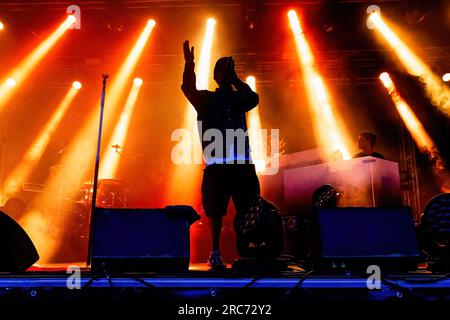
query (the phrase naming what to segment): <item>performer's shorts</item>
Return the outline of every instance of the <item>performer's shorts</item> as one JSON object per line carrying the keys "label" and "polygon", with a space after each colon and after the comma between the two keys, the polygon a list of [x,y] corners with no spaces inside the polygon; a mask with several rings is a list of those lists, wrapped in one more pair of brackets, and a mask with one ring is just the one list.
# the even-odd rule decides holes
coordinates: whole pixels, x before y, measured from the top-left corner
{"label": "performer's shorts", "polygon": [[204,169],[202,185],[202,203],[206,216],[225,216],[227,211],[228,204],[231,196],[237,213],[240,209],[245,207],[252,198],[260,194],[260,187],[254,164],[213,164],[208,166]]}

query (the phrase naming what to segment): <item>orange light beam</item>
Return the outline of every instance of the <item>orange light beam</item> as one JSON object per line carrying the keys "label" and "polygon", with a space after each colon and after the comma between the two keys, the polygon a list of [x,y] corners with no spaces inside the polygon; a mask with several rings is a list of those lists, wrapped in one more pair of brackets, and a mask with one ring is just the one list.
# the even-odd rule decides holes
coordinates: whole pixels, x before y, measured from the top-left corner
{"label": "orange light beam", "polygon": [[387,72],[382,72],[379,77],[384,86],[387,90],[405,126],[411,135],[417,146],[422,153],[427,154],[434,164],[434,172],[441,183],[441,188],[442,192],[450,192],[449,186],[450,182],[448,178],[449,174],[445,168],[445,164],[435,143],[425,129],[421,122],[406,101],[402,98],[390,76]]}
{"label": "orange light beam", "polygon": [[334,154],[338,152],[342,153],[343,159],[350,159],[351,157],[346,141],[348,141],[345,128],[338,125],[335,113],[329,101],[327,91],[322,79],[317,69],[313,55],[308,42],[306,38],[295,10],[290,10],[288,13],[291,29],[293,33],[304,78],[305,87],[310,107],[313,113],[314,119],[313,118],[315,134],[320,146],[325,150],[327,154]]}
{"label": "orange light beam", "polygon": [[410,107],[406,102],[400,95],[397,90],[397,89],[390,76],[387,72],[382,72],[379,77],[390,96],[395,105],[398,112],[403,122],[412,136],[418,147],[421,152],[425,153],[432,154],[436,148],[436,146],[433,140],[428,134],[420,121]]}
{"label": "orange light beam", "polygon": [[22,185],[27,179],[40,160],[49,143],[51,138],[55,132],[79,90],[72,85],[71,86],[51,117],[29,147],[22,159],[11,172],[5,180],[5,192],[7,197],[11,197],[21,189]]}
{"label": "orange light beam", "polygon": [[211,55],[212,47],[214,36],[216,22],[214,18],[209,18],[206,23],[206,30],[201,50],[198,68],[197,86],[199,90],[208,89],[209,83],[209,78],[211,67]]}
{"label": "orange light beam", "polygon": [[450,116],[450,88],[442,81],[441,77],[433,73],[431,69],[424,63],[422,59],[417,56],[396,34],[384,19],[379,13],[372,13],[369,18],[377,30],[392,48],[402,64],[410,74],[420,78],[421,82],[424,86],[425,92],[432,104],[442,111],[448,116]]}
{"label": "orange light beam", "polygon": [[[98,106],[101,104],[99,100],[74,138],[70,148],[66,152],[61,162],[64,166],[65,188],[70,191],[74,191],[79,190],[80,184],[92,168],[91,162],[94,158],[96,150],[96,138],[98,127]],[[127,83],[135,69],[141,55],[156,24],[154,20],[150,19],[147,23],[132,47],[116,74],[112,76],[112,80],[107,88],[107,92],[104,119],[104,135],[108,132],[114,124],[113,120],[117,112],[123,96],[126,90],[124,83]],[[51,186],[59,182],[51,179],[46,184]]]}
{"label": "orange light beam", "polygon": [[[196,74],[196,85],[198,90],[207,90],[209,86],[211,66],[211,54],[215,30],[216,20],[212,18],[207,19],[205,33],[200,54],[198,67]],[[194,138],[193,144],[194,150],[192,157],[195,163],[201,162],[202,158],[201,156],[202,152],[201,145],[199,141],[197,122],[197,115],[195,110],[188,101],[187,112],[185,113],[184,126],[192,130]]]}
{"label": "orange light beam", "polygon": [[101,159],[99,177],[100,179],[115,178],[121,156],[112,147],[114,144],[123,147],[126,139],[131,118],[140,90],[143,81],[139,78],[136,78],[126,101],[125,106],[116,125],[114,132]]}
{"label": "orange light beam", "polygon": [[[250,111],[247,116],[249,123],[249,135],[252,158],[255,165],[255,168],[258,174],[259,173],[264,171],[266,166],[266,161],[265,161],[267,150],[264,149],[265,146],[261,132],[262,128],[261,124],[261,120],[258,106]],[[256,80],[254,76],[248,76],[246,79],[247,84],[251,87],[252,90],[256,92]]]}
{"label": "orange light beam", "polygon": [[[212,18],[207,19],[205,33],[200,54],[198,66],[196,74],[196,85],[198,90],[208,90],[209,85],[211,66],[211,54],[215,30],[216,20]],[[192,130],[194,134],[194,150],[193,157],[195,162],[201,161],[201,146],[198,139],[197,118],[196,112],[189,102],[188,103],[187,112],[185,113],[184,126]]]}
{"label": "orange light beam", "polygon": [[[60,176],[64,177],[64,182],[63,189],[65,194],[79,191],[81,186],[89,172],[93,172],[93,165],[96,149],[96,142],[98,130],[99,111],[100,99],[92,110],[86,120],[72,141],[70,148],[69,147],[61,160],[61,169],[60,173],[49,178],[46,182],[47,190],[34,199],[35,208],[48,208],[52,206],[57,208],[48,209],[45,213],[45,221],[42,221],[38,214],[36,214],[36,222],[47,224],[51,220],[53,225],[63,229],[68,217],[59,215],[57,204],[55,206],[55,199],[54,190],[61,190]],[[113,120],[117,110],[118,105],[121,103],[120,99],[126,90],[126,86],[122,85],[129,79],[135,68],[155,25],[155,20],[149,20],[120,67],[117,73],[113,75],[110,83],[108,83],[104,119],[104,132],[108,132],[108,127],[113,125]],[[48,242],[45,236],[43,237],[40,230],[37,230],[32,238],[37,247],[40,248],[41,261],[49,261],[57,251],[59,247],[60,241]]]}
{"label": "orange light beam", "polygon": [[[76,20],[75,16],[69,15],[59,26],[54,32],[53,32],[42,42],[28,55],[11,71],[1,83],[0,90],[0,110],[11,98],[14,93],[27,78],[39,63]],[[8,82],[8,78],[14,79],[17,85],[11,86]]]}

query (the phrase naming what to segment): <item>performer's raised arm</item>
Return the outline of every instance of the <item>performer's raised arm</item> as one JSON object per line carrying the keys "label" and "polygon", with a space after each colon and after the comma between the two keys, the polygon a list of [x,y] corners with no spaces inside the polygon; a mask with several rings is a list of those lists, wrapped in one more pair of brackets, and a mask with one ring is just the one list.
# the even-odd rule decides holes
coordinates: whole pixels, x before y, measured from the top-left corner
{"label": "performer's raised arm", "polygon": [[197,111],[201,104],[202,96],[202,91],[197,90],[196,85],[196,76],[194,70],[195,65],[194,60],[194,47],[189,48],[189,42],[187,39],[183,44],[184,57],[185,61],[185,66],[183,74],[183,82],[181,88],[184,94],[189,101],[194,107]]}

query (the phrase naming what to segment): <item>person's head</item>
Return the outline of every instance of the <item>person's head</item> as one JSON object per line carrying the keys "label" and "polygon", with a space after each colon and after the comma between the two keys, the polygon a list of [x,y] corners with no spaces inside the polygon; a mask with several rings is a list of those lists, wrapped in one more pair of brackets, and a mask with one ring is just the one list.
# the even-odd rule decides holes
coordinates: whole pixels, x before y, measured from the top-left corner
{"label": "person's head", "polygon": [[377,140],[376,135],[370,132],[364,132],[360,133],[358,141],[358,146],[360,150],[365,150],[363,151],[369,150],[373,150]]}
{"label": "person's head", "polygon": [[223,57],[219,59],[218,59],[215,65],[214,70],[214,79],[220,87],[221,86],[225,86],[231,84],[232,76],[230,72],[230,67],[229,65],[230,57]]}

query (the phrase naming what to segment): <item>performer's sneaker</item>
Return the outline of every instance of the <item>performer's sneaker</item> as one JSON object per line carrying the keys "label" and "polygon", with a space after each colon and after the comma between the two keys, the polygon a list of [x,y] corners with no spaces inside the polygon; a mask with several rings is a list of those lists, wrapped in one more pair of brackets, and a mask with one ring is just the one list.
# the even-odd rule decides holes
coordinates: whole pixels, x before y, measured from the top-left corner
{"label": "performer's sneaker", "polygon": [[226,265],[224,264],[221,256],[220,251],[216,252],[212,251],[208,260],[208,266],[210,267],[210,271],[221,271],[226,269]]}

